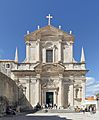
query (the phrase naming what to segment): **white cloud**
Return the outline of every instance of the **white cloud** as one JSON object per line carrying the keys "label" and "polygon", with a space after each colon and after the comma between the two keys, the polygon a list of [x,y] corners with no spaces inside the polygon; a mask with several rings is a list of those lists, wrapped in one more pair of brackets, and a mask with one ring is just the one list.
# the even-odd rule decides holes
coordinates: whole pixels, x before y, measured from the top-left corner
{"label": "white cloud", "polygon": [[95,79],[92,77],[86,77],[87,81],[86,79],[86,86],[89,86],[93,84],[94,82],[95,84]]}
{"label": "white cloud", "polygon": [[96,82],[95,78],[91,77],[87,77],[86,84],[86,96],[89,96],[94,95],[99,92],[99,82]]}

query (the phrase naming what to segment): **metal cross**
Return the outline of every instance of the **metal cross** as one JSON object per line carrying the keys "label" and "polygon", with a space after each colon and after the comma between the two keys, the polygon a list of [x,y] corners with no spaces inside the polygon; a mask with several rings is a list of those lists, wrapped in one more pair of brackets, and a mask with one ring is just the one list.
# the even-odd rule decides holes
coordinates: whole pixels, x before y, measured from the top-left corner
{"label": "metal cross", "polygon": [[51,19],[54,17],[49,14],[49,15],[45,17],[48,18],[48,25],[50,25],[51,21]]}

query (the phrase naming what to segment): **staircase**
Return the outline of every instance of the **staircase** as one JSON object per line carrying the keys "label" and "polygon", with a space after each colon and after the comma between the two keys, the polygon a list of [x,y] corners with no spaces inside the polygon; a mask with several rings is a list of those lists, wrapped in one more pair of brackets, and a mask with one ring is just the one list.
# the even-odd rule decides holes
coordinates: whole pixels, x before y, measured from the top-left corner
{"label": "staircase", "polygon": [[76,111],[73,109],[43,109],[39,111],[36,112],[39,113],[74,113]]}

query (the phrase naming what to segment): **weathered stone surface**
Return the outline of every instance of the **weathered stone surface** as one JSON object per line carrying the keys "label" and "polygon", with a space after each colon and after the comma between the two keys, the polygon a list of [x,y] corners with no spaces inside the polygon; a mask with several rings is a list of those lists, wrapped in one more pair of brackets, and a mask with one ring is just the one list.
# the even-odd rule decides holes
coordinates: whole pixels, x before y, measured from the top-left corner
{"label": "weathered stone surface", "polygon": [[[29,102],[25,103],[23,100],[23,103],[33,107],[39,102],[43,107],[44,104],[48,104],[48,100],[50,104],[54,105],[56,104],[58,108],[66,108],[69,106],[74,106],[81,105],[81,101],[85,99],[85,84],[86,78],[85,76],[87,72],[86,67],[84,62],[78,62],[74,60],[73,50],[74,38],[72,34],[69,34],[52,26],[47,26],[45,27],[40,29],[29,34],[25,36],[26,48],[26,56],[25,60],[21,63],[17,63],[14,61],[1,61],[2,64],[5,65],[8,63],[10,64],[10,68],[6,68],[6,71],[9,71],[11,78],[15,81],[18,86],[21,86],[21,89],[25,96],[25,99]],[[47,57],[48,59],[47,52],[49,49],[51,53],[52,60],[51,62],[47,62]],[[5,91],[7,92],[11,91],[14,94],[16,94],[13,89],[9,88],[9,86],[7,86]],[[47,96],[47,94],[52,94],[52,96]],[[3,86],[1,91],[3,91],[4,87]],[[22,100],[20,100],[21,102],[22,104]],[[51,97],[53,98],[48,98]]]}

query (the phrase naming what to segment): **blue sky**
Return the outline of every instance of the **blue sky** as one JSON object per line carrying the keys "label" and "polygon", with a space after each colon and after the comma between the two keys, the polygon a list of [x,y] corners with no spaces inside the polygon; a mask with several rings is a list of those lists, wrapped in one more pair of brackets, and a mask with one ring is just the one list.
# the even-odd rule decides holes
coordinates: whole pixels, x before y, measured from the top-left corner
{"label": "blue sky", "polygon": [[[99,80],[98,73],[99,63],[99,53],[98,55],[99,47],[99,1],[97,0],[0,0],[0,59],[14,59],[15,49],[17,47],[18,47],[19,55],[19,61],[20,61],[24,60],[25,56],[25,49],[24,34],[25,36],[27,29],[31,32],[37,29],[37,25],[40,25],[40,27],[43,27],[47,25],[47,21],[45,17],[45,16],[49,14],[53,15],[52,25],[56,27],[60,26],[61,25],[63,30],[67,32],[71,30],[73,31],[73,35],[75,36],[74,53],[75,58],[78,62],[80,59],[81,51],[81,47],[83,46],[85,51],[87,67],[90,71],[87,75],[92,79],[90,81],[94,79],[94,84],[98,84]],[[87,93],[90,94],[90,93],[91,92]]]}

